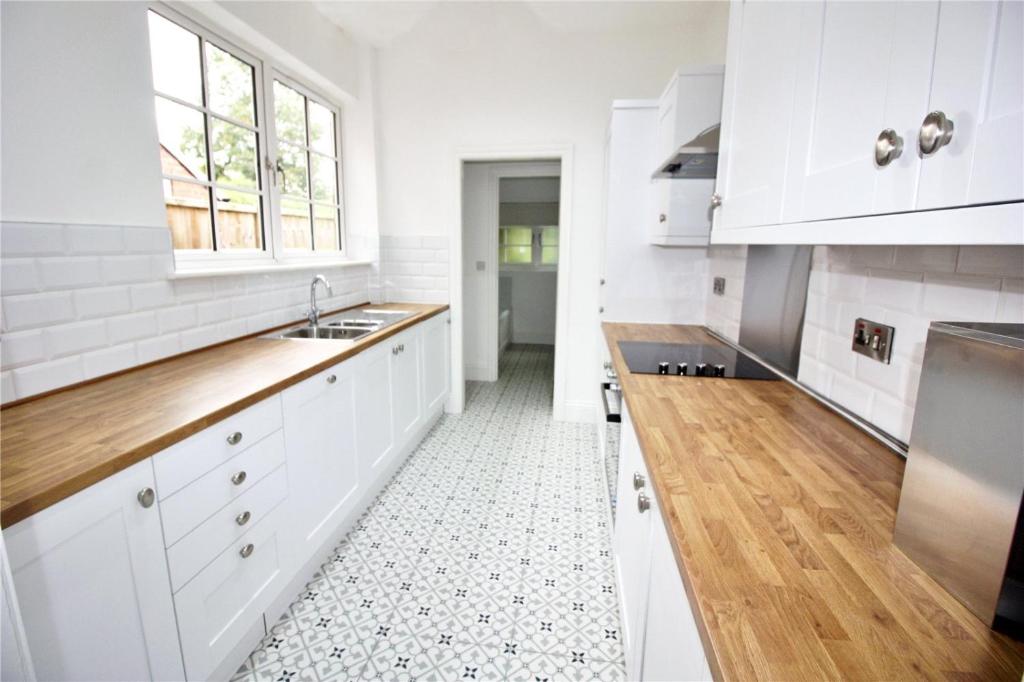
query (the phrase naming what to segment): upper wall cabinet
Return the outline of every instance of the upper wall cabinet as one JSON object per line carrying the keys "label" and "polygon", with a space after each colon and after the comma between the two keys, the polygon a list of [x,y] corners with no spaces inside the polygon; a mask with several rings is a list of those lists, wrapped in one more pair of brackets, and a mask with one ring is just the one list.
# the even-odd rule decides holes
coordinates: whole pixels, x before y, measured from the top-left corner
{"label": "upper wall cabinet", "polygon": [[[1024,237],[1024,130],[1024,4],[1017,2],[930,2],[858,3],[830,1],[813,3],[734,3],[731,15],[723,110],[723,133],[717,189],[723,201],[715,216],[713,242],[768,243],[1022,243]],[[931,209],[958,209],[927,215]]]}

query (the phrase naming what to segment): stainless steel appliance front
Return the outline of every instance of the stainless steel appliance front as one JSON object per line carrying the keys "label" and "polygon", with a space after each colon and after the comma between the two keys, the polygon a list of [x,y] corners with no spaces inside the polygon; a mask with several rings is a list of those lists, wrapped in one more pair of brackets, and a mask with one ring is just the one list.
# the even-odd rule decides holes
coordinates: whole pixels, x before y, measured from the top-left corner
{"label": "stainless steel appliance front", "polygon": [[[1010,561],[1024,490],[1024,325],[953,323],[935,323],[929,329],[895,531],[894,542],[914,561],[984,621],[1010,633],[1019,628],[1023,603],[1021,593],[1024,577],[1019,561]],[[1017,537],[1018,555],[1024,538]]]}

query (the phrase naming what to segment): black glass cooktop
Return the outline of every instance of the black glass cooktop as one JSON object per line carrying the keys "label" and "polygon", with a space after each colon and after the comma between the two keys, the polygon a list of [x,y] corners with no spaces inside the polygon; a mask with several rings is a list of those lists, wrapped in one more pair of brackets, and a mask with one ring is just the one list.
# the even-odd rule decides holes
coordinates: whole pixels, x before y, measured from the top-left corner
{"label": "black glass cooktop", "polygon": [[744,354],[726,346],[619,341],[618,346],[630,371],[634,373],[732,378],[764,380],[779,380],[778,376]]}

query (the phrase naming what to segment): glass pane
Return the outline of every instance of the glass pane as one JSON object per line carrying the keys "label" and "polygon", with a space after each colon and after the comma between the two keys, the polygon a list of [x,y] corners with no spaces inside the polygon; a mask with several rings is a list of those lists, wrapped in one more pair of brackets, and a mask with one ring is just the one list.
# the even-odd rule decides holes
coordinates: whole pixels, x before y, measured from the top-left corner
{"label": "glass pane", "polygon": [[304,97],[293,89],[275,80],[273,85],[274,91],[275,126],[278,139],[285,140],[304,145],[306,144],[306,130]]}
{"label": "glass pane", "polygon": [[283,142],[280,146],[280,153],[279,164],[283,173],[281,189],[281,193],[297,197],[308,198],[309,192],[307,161],[307,153],[303,150]]}
{"label": "glass pane", "polygon": [[339,251],[338,209],[334,206],[314,205],[314,242],[316,251]]}
{"label": "glass pane", "polygon": [[206,43],[207,86],[209,91],[209,107],[217,113],[255,126],[254,93],[254,68],[212,44]]}
{"label": "glass pane", "polygon": [[313,200],[337,203],[336,192],[337,185],[336,178],[336,162],[332,159],[312,152],[310,156],[313,178]]}
{"label": "glass pane", "polygon": [[178,180],[164,179],[163,184],[168,223],[171,232],[173,249],[212,249],[212,224],[210,212],[210,199],[209,188],[193,183]]}
{"label": "glass pane", "polygon": [[310,222],[310,204],[292,199],[282,199],[281,203],[282,217],[282,228],[284,248],[289,249],[303,249],[308,250],[312,249]]}
{"label": "glass pane", "polygon": [[156,96],[156,112],[163,174],[204,179],[208,179],[206,159],[205,132],[202,113],[187,107]]}
{"label": "glass pane", "polygon": [[541,230],[541,242],[542,246],[558,246],[558,227],[543,227]]}
{"label": "glass pane", "polygon": [[197,105],[202,105],[202,93],[199,38],[194,34],[152,11],[148,11],[151,57],[154,87],[158,91]]}
{"label": "glass pane", "polygon": [[243,127],[211,118],[212,150],[216,182],[257,189],[257,165],[256,134]]}
{"label": "glass pane", "polygon": [[555,265],[558,261],[558,246],[543,246],[541,249],[541,263],[545,265]]}
{"label": "glass pane", "polygon": [[507,245],[527,246],[532,245],[532,237],[533,231],[531,227],[525,226],[512,226],[510,227],[505,227],[501,229],[501,244]]}
{"label": "glass pane", "polygon": [[334,113],[322,105],[310,100],[309,107],[310,146],[317,151],[333,156],[337,156],[337,148],[335,142],[335,130]]}
{"label": "glass pane", "polygon": [[258,195],[218,188],[216,188],[216,202],[218,233],[218,250],[237,249],[262,249],[262,235]]}
{"label": "glass pane", "polygon": [[502,248],[502,258],[501,262],[507,264],[531,264],[532,260],[532,248],[529,246],[510,246]]}

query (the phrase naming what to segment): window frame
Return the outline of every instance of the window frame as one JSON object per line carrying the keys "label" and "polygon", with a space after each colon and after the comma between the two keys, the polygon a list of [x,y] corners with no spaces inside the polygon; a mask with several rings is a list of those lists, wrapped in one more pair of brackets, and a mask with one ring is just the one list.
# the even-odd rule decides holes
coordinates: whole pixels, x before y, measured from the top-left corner
{"label": "window frame", "polygon": [[[242,47],[243,41],[224,37],[225,33],[160,2],[148,2],[146,8],[199,37],[203,104],[195,105],[152,88],[153,98],[159,97],[203,113],[209,179],[184,178],[160,173],[161,183],[176,180],[191,182],[216,191],[217,187],[259,195],[263,249],[235,249],[225,250],[173,249],[175,272],[182,274],[198,271],[272,269],[278,266],[294,266],[330,263],[344,264],[350,262],[347,249],[346,211],[342,130],[342,107],[306,84],[298,77],[257,50]],[[284,250],[281,199],[277,174],[278,144],[274,112],[273,83],[276,79],[329,110],[334,114],[334,159],[337,165],[338,251]],[[254,126],[214,112],[209,108],[209,85],[206,73],[206,42],[211,44],[253,67]],[[212,151],[211,119],[222,120],[255,132],[257,136],[257,190],[217,184]],[[217,237],[216,200],[212,198],[210,208],[214,245]],[[313,177],[309,178],[311,197]],[[310,199],[311,207],[317,202]]]}
{"label": "window frame", "polygon": [[[542,256],[543,250],[542,239],[543,229],[554,228],[560,231],[559,225],[546,224],[542,225],[518,225],[500,225],[499,230],[516,227],[528,227],[532,230],[531,245],[531,263],[503,263],[502,258],[502,250],[500,233],[498,239],[498,259],[499,271],[509,272],[520,271],[553,272],[558,270],[561,254],[560,248],[558,254],[558,258],[554,264],[542,264]],[[556,247],[560,247],[559,243]]]}

